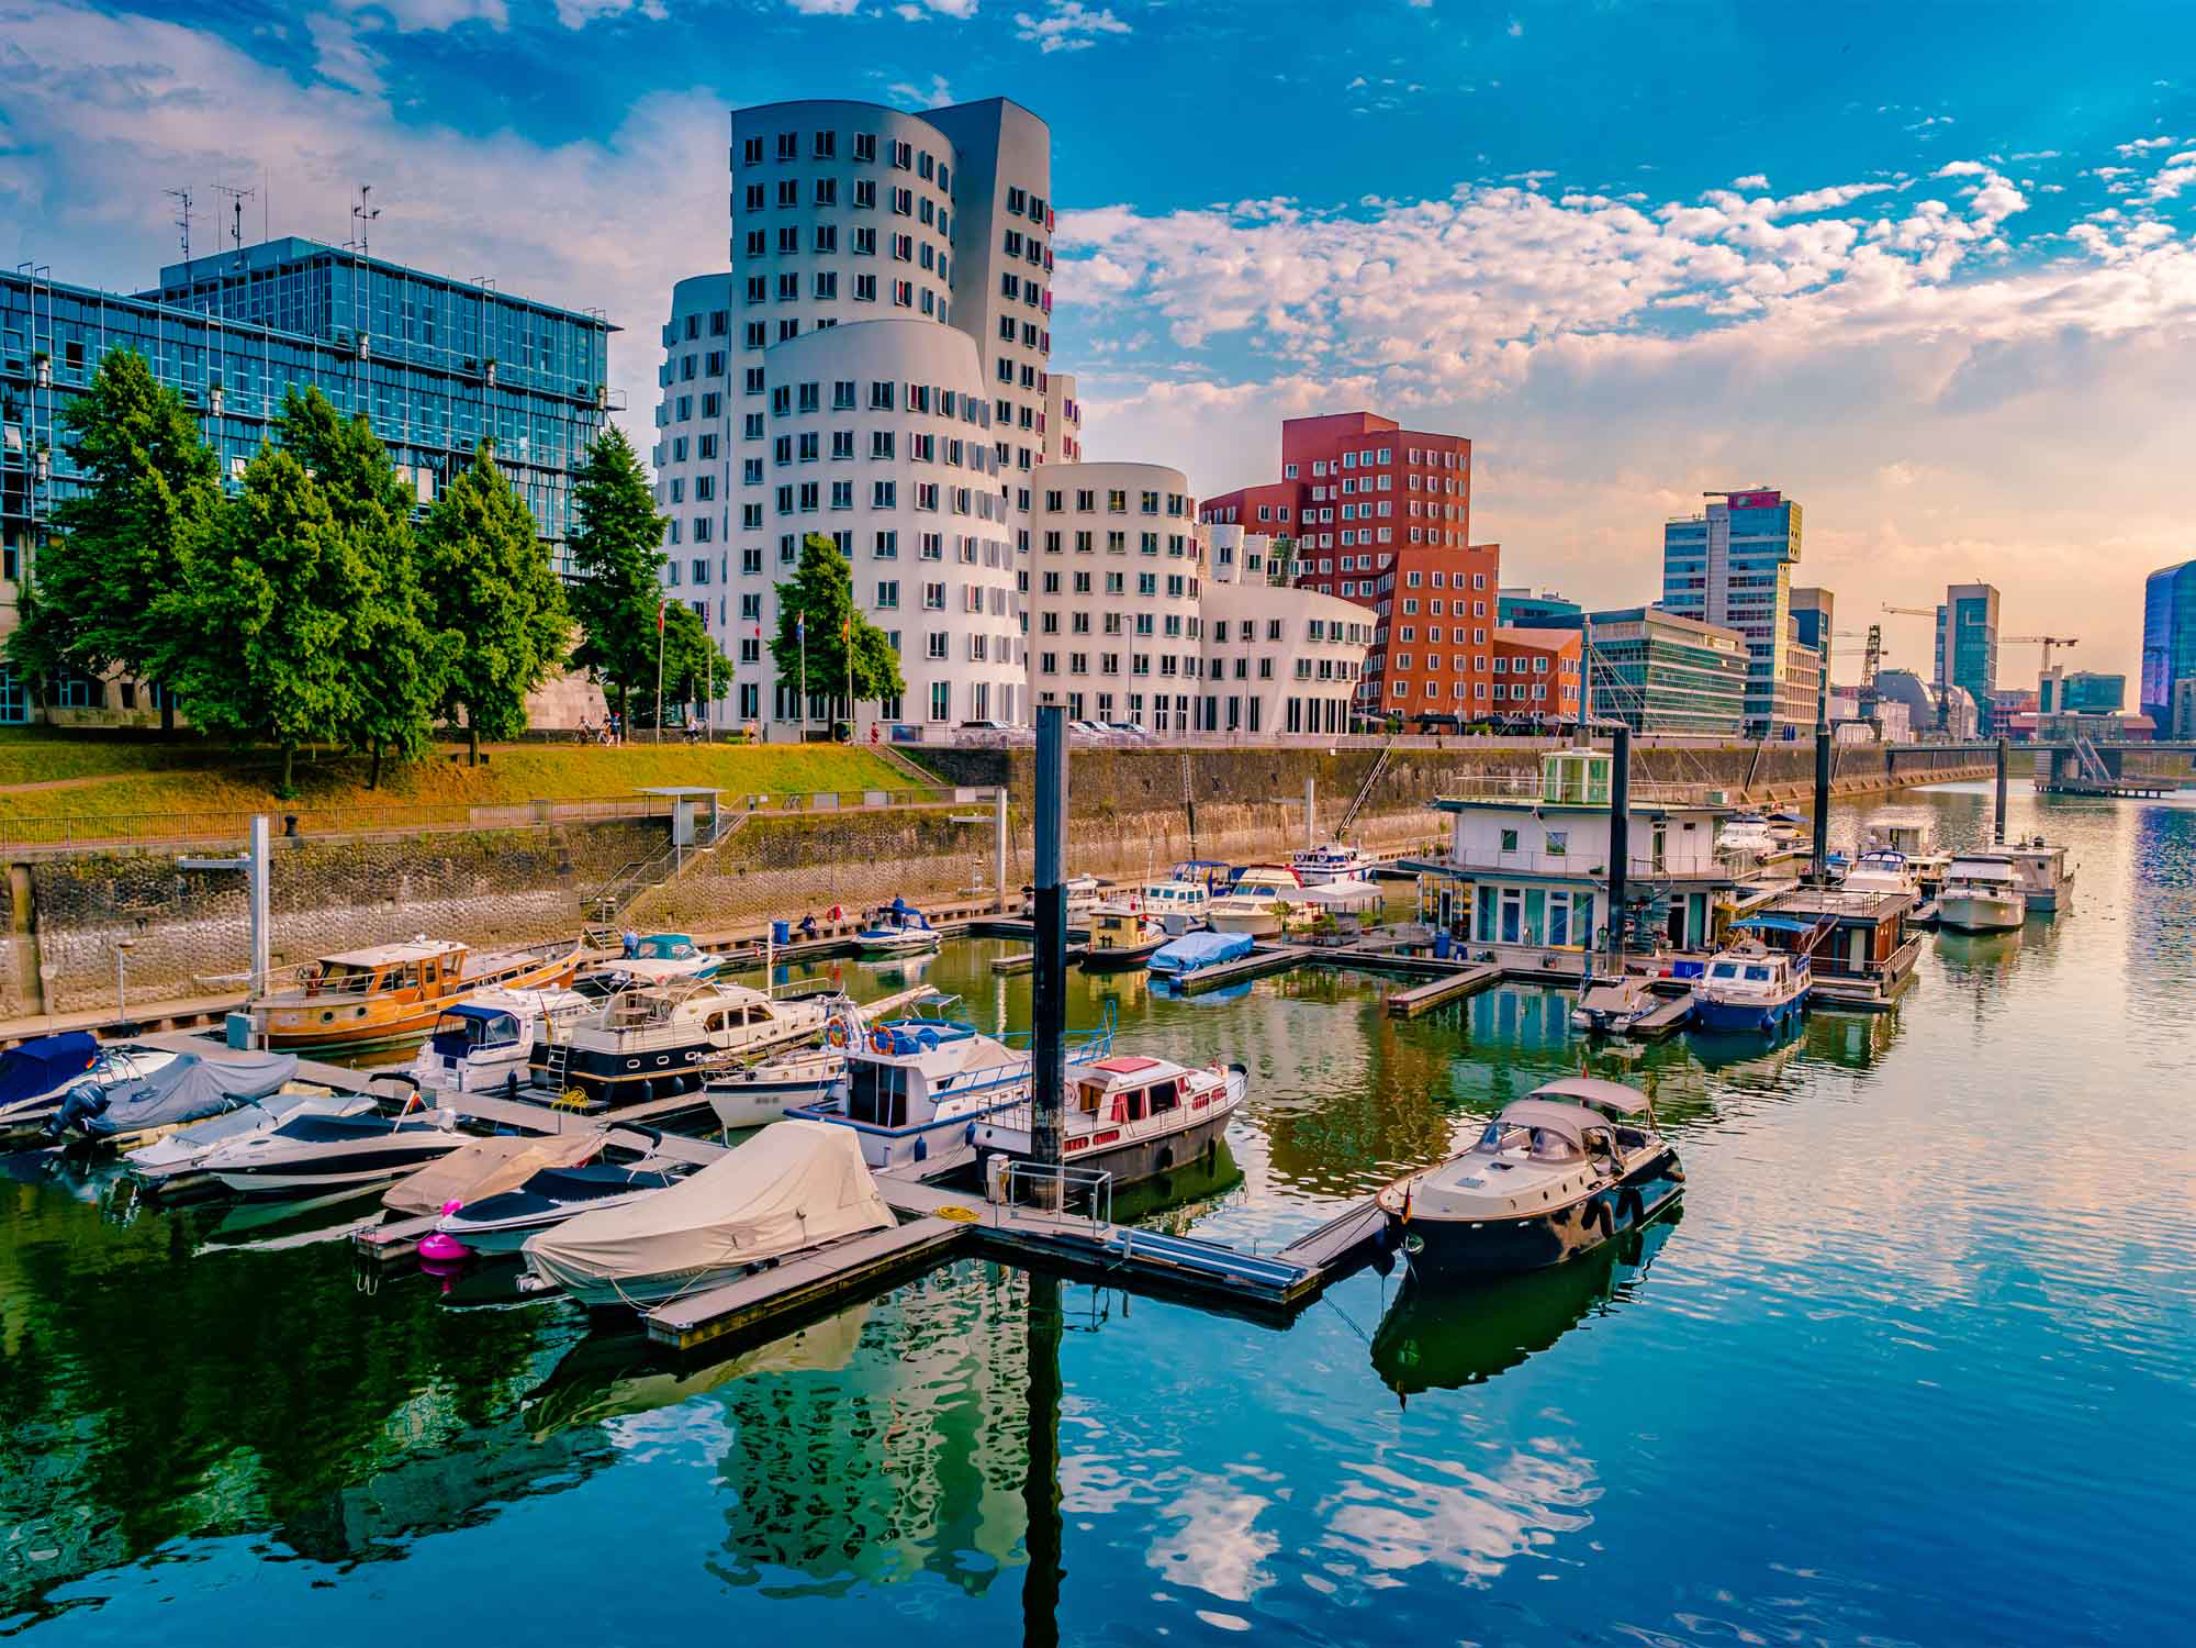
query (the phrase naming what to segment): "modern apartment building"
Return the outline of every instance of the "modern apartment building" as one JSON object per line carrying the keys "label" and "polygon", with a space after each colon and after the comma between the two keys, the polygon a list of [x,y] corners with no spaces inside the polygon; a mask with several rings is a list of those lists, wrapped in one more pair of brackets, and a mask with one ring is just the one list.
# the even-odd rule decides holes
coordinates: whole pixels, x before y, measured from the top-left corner
{"label": "modern apartment building", "polygon": [[1588,619],[1591,642],[1591,713],[1598,718],[1622,720],[1636,732],[1735,739],[1743,735],[1750,654],[1745,635],[1730,628],[1708,624],[1651,606],[1596,612]]}
{"label": "modern apartment building", "polygon": [[1745,704],[1746,731],[1756,737],[1813,724],[1820,673],[1819,657],[1811,674],[1795,653],[1790,570],[1802,553],[1801,505],[1772,488],[1710,493],[1702,514],[1668,521],[1664,528],[1663,608],[1680,616],[1738,631],[1747,640],[1749,672]]}
{"label": "modern apartment building", "polygon": [[2151,718],[2161,736],[2179,736],[2178,689],[2181,682],[2196,679],[2196,559],[2152,572],[2146,580],[2140,675],[2140,709]]}
{"label": "modern apartment building", "polygon": [[2043,705],[2042,709],[2082,714],[2118,714],[2125,709],[2127,679],[2124,674],[2076,671],[2059,675],[2054,671],[2057,681],[2056,702]]}
{"label": "modern apartment building", "polygon": [[1499,627],[1492,631],[1493,666],[1492,699],[1494,715],[1514,719],[1530,718],[1537,722],[1575,722],[1580,715],[1581,697],[1583,633],[1576,629]]}
{"label": "modern apartment building", "polygon": [[1230,524],[1208,527],[1211,568],[1203,603],[1205,650],[1200,726],[1216,733],[1343,733],[1350,729],[1352,706],[1376,626],[1371,616],[1354,602],[1270,582],[1265,574],[1274,553],[1274,539]]}
{"label": "modern apartment building", "polygon": [[[798,684],[778,680],[765,640],[776,631],[776,591],[809,532],[829,535],[851,556],[857,597],[878,627],[899,634],[909,698],[883,713],[938,726],[974,719],[1023,720],[1027,694],[1019,643],[1033,471],[1050,457],[1080,448],[1072,383],[1055,385],[1049,373],[1053,219],[1047,128],[1018,104],[996,99],[917,113],[852,101],[792,102],[732,112],[730,270],[679,283],[664,331],[656,461],[679,597],[691,601],[737,666],[729,706],[740,717],[798,720]],[[837,404],[850,383],[856,404]]]}
{"label": "modern apartment building", "polygon": [[1945,602],[1937,606],[1934,656],[1937,681],[1965,689],[1985,718],[1981,731],[1992,731],[1989,718],[1997,689],[1997,663],[2000,595],[1995,587],[1984,583],[1949,585]]}
{"label": "modern apartment building", "polygon": [[[112,349],[134,348],[196,411],[232,485],[268,435],[288,389],[317,386],[342,411],[368,415],[423,509],[486,437],[553,549],[566,537],[569,479],[611,410],[606,358],[611,325],[603,318],[304,239],[284,237],[169,266],[154,289],[127,296],[53,281],[42,273],[0,274],[0,632],[12,626],[19,580],[31,569],[56,505],[76,488],[61,416]],[[66,677],[53,684],[53,702],[67,718],[151,716],[156,709],[131,681]],[[31,712],[25,687],[0,667],[0,722],[23,721]]]}

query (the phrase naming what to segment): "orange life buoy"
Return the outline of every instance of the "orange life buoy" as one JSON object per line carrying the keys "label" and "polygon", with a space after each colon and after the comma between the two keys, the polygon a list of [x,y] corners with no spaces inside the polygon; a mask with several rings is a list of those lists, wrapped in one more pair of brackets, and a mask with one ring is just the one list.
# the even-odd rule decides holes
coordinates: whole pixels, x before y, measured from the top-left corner
{"label": "orange life buoy", "polygon": [[845,1048],[848,1042],[847,1030],[843,1024],[834,1021],[828,1028],[826,1038],[827,1044],[834,1048]]}
{"label": "orange life buoy", "polygon": [[888,1031],[880,1028],[872,1032],[870,1043],[873,1051],[879,1054],[888,1054],[892,1047],[892,1037]]}

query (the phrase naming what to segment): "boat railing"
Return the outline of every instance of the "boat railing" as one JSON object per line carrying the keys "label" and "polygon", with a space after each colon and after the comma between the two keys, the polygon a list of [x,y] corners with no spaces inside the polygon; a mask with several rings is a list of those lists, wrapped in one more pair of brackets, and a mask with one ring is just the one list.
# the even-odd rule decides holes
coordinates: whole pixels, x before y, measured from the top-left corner
{"label": "boat railing", "polygon": [[1003,1167],[998,1194],[991,1207],[991,1223],[1002,1224],[1009,1208],[1031,1208],[1060,1220],[1087,1224],[1094,1234],[1112,1226],[1114,1177],[1108,1170],[1014,1160]]}

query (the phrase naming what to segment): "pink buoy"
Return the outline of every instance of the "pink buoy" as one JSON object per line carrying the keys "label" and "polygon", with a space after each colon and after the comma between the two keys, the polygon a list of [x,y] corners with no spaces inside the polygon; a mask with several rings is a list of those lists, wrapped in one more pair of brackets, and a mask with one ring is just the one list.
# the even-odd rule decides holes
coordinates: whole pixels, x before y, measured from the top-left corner
{"label": "pink buoy", "polygon": [[423,1262],[450,1262],[461,1261],[471,1256],[471,1250],[454,1237],[438,1232],[422,1239],[418,1246],[418,1256]]}

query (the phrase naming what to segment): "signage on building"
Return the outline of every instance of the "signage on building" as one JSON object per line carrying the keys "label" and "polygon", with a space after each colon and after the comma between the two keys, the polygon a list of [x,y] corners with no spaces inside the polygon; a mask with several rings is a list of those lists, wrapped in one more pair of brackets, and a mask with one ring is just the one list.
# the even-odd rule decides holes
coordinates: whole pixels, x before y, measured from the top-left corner
{"label": "signage on building", "polygon": [[1728,494],[1728,506],[1732,509],[1755,509],[1776,507],[1781,501],[1781,492],[1774,490],[1748,492]]}

